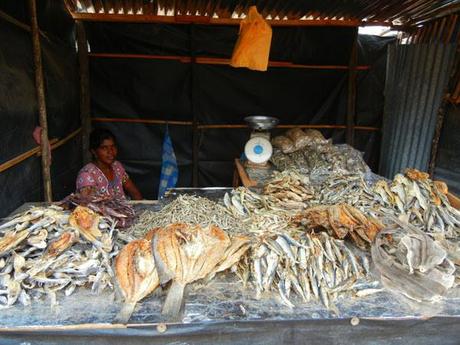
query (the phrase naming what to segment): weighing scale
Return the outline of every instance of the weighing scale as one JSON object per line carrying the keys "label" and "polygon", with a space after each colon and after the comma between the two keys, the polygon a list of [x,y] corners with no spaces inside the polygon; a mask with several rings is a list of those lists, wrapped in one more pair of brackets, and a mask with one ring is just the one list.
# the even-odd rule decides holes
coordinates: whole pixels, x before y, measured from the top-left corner
{"label": "weighing scale", "polygon": [[270,134],[269,130],[273,128],[278,124],[279,120],[275,117],[261,116],[249,116],[244,119],[248,126],[252,131],[249,139],[245,145],[244,152],[248,160],[246,165],[254,167],[266,167],[268,162],[271,157],[273,150],[270,140]]}

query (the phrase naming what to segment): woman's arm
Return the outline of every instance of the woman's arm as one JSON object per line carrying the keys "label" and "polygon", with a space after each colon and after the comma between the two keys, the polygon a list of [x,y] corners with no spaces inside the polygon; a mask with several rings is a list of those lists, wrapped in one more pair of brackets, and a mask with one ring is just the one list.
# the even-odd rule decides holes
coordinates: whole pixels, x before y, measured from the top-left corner
{"label": "woman's arm", "polygon": [[140,192],[134,183],[129,177],[124,183],[123,186],[126,191],[130,195],[133,200],[139,200],[143,199],[143,198]]}

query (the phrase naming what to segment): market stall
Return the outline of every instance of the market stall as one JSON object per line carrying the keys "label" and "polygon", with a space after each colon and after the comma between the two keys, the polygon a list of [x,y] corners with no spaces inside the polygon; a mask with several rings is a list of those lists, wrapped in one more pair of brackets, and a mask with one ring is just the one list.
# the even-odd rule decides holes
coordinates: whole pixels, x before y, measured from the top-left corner
{"label": "market stall", "polygon": [[[14,170],[40,152],[43,202],[27,202],[0,221],[0,343],[208,343],[258,343],[457,344],[460,315],[460,202],[447,184],[433,174],[445,108],[456,102],[456,51],[460,37],[456,2],[346,3],[331,0],[329,5],[261,3],[186,2],[64,1],[66,11],[76,23],[80,77],[80,126],[63,138],[50,139],[40,44],[44,35],[38,28],[36,2],[29,0],[30,27],[0,11],[1,19],[32,34],[35,78],[41,131],[38,135],[40,146],[0,164],[0,171],[13,176]],[[88,134],[93,123],[116,131],[123,154],[121,158],[131,177],[140,179],[147,196],[155,199],[150,175],[159,168],[159,138],[170,134],[175,147],[181,180],[159,200],[133,201],[92,194],[64,193],[65,188],[52,179],[51,163],[66,165],[64,157],[51,159],[51,152],[78,137],[83,162],[88,159]],[[235,44],[237,24],[245,25],[254,17],[273,35],[272,50],[263,47],[264,62],[237,60],[237,48],[229,60],[228,52]],[[382,24],[402,32],[388,52],[388,67],[382,68],[388,42],[367,45],[358,35],[358,26]],[[257,116],[258,121],[271,120],[271,128],[242,125],[242,114],[253,115],[262,110],[271,117]],[[0,198],[9,214],[24,199],[19,192]],[[227,65],[252,68],[262,73],[232,68]],[[66,197],[53,198],[53,186]],[[151,32],[138,24],[152,23]],[[382,148],[375,144],[382,135]],[[25,169],[16,178],[27,176]]]}

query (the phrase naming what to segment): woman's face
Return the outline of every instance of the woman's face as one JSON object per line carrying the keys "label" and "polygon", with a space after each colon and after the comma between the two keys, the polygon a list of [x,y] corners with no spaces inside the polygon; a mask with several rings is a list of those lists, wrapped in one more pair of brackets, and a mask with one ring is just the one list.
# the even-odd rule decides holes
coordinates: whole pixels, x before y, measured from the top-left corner
{"label": "woman's face", "polygon": [[117,148],[113,140],[111,139],[105,139],[97,149],[93,150],[93,152],[97,160],[101,162],[109,165],[111,164],[115,161],[117,154]]}

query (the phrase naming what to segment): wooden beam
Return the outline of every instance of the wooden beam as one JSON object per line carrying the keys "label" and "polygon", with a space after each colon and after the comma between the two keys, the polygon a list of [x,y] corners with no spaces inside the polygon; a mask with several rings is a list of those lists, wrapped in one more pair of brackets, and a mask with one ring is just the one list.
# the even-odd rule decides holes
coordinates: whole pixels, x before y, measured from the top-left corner
{"label": "wooden beam", "polygon": [[[88,56],[92,58],[108,58],[131,59],[142,59],[165,60],[171,60],[178,61],[182,63],[191,63],[192,59],[186,56],[166,55],[129,54],[117,53],[89,53]],[[304,65],[281,61],[269,61],[268,67],[290,68],[309,69],[334,70],[348,70],[350,65]],[[230,65],[230,59],[220,58],[196,57],[195,63],[200,64],[223,65]],[[371,66],[369,65],[361,65],[354,68],[359,71],[366,70],[370,70]]]}
{"label": "wooden beam", "polygon": [[130,118],[108,118],[94,117],[91,119],[93,122],[108,123],[130,123],[153,124],[160,124],[181,125],[190,126],[194,123],[191,121],[176,121],[162,120],[146,119],[134,118],[136,119]]}
{"label": "wooden beam", "polygon": [[[0,172],[2,172],[17,165],[27,159],[35,155],[39,155],[41,151],[41,146],[38,146],[25,152],[7,161],[0,164]],[[52,139],[54,140],[50,140],[50,144],[55,144],[58,140],[56,139]]]}
{"label": "wooden beam", "polygon": [[[181,16],[137,15],[109,14],[81,13],[72,12],[71,14],[74,20],[97,22],[114,22],[137,23],[152,23],[175,24],[189,24],[220,25],[239,25],[242,19],[232,18],[214,18],[207,16],[179,15]],[[370,22],[371,23],[362,22],[358,20],[337,20],[333,19],[309,20],[291,20],[266,20],[272,26],[326,26],[349,27],[357,27],[361,25],[377,25]]]}
{"label": "wooden beam", "polygon": [[82,159],[84,164],[88,163],[91,159],[89,148],[89,137],[91,129],[90,106],[90,95],[89,74],[88,51],[88,45],[84,23],[80,21],[76,21],[78,56],[80,75],[80,116],[82,131]]}
{"label": "wooden beam", "polygon": [[[193,126],[193,121],[181,121],[161,120],[133,118],[107,118],[93,117],[92,122],[109,123],[129,123],[162,125],[166,124],[173,125]],[[347,125],[327,125],[305,124],[283,124],[281,125],[277,125],[276,128],[293,128],[298,127],[298,128],[321,129],[346,129]],[[199,130],[212,129],[246,129],[249,127],[245,124],[211,124],[213,125],[198,124],[197,127]],[[380,131],[380,128],[368,126],[354,126],[354,130],[365,131]]]}
{"label": "wooden beam", "polygon": [[31,24],[32,42],[34,62],[35,81],[37,97],[37,102],[39,114],[39,122],[42,130],[41,133],[42,169],[42,174],[44,189],[44,200],[47,202],[52,202],[52,189],[50,169],[51,162],[50,158],[48,133],[47,116],[44,84],[42,60],[41,59],[41,49],[38,24],[36,9],[36,4],[35,0],[28,0],[29,14],[31,18]]}
{"label": "wooden beam", "polygon": [[356,84],[357,74],[356,69],[358,57],[358,29],[356,28],[354,33],[351,52],[349,67],[348,84],[348,91],[347,114],[347,118],[346,122],[347,126],[346,135],[346,141],[348,145],[353,146],[354,142],[354,129],[356,114]]}

